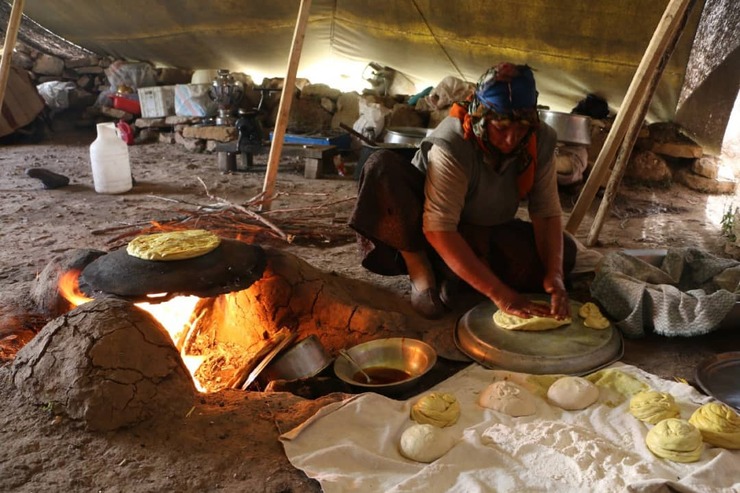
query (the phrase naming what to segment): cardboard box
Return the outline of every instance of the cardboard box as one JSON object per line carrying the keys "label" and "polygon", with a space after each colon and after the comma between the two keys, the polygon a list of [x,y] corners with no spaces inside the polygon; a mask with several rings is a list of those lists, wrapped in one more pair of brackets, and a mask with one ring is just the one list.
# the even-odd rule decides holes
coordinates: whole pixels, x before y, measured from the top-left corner
{"label": "cardboard box", "polygon": [[0,137],[10,134],[32,122],[42,111],[45,103],[25,71],[15,66],[11,66],[3,103],[0,109]]}
{"label": "cardboard box", "polygon": [[175,85],[165,86],[144,87],[137,90],[139,98],[139,102],[141,109],[141,114],[143,118],[158,118],[175,115]]}

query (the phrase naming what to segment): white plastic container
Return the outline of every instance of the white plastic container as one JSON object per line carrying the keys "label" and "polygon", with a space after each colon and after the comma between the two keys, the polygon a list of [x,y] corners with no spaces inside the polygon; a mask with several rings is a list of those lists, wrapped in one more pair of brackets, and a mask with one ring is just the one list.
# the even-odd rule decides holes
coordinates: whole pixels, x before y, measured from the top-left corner
{"label": "white plastic container", "polygon": [[119,136],[115,123],[99,123],[97,127],[97,137],[90,147],[90,154],[94,186],[96,193],[109,194],[125,193],[133,187],[130,165],[128,146]]}

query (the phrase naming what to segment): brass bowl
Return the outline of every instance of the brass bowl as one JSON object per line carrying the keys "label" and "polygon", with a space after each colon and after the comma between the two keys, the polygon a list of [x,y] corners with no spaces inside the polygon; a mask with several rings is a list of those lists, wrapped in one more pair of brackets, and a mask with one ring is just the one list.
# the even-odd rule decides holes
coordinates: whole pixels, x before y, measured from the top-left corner
{"label": "brass bowl", "polygon": [[334,371],[338,378],[351,385],[365,391],[371,391],[383,394],[392,394],[404,392],[412,388],[417,384],[419,379],[435,366],[437,356],[435,350],[427,344],[419,340],[409,338],[399,337],[372,340],[355,346],[347,350],[351,358],[355,360],[363,370],[369,373],[373,380],[369,383],[358,373],[358,369],[342,356],[337,357],[334,363]]}

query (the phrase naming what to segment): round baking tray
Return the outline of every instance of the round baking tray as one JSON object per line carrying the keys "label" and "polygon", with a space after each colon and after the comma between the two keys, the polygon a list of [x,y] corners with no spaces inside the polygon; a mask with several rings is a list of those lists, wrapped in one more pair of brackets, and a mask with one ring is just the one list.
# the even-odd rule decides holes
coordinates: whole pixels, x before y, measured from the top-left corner
{"label": "round baking tray", "polygon": [[[582,303],[570,301],[570,308],[573,321],[570,325],[551,330],[534,332],[512,331],[500,328],[493,321],[493,315],[498,309],[492,302],[488,301],[475,306],[460,318],[455,329],[455,342],[460,350],[475,361],[487,367],[536,374],[559,374],[582,375],[606,366],[620,359],[624,353],[621,333],[613,325],[600,331],[583,326],[583,319],[577,315]],[[538,299],[536,295],[529,298]],[[540,298],[546,300],[546,295]]]}
{"label": "round baking tray", "polygon": [[738,411],[740,411],[740,370],[740,352],[726,352],[717,354],[710,357],[700,363],[695,372],[695,378],[698,384],[704,392]]}

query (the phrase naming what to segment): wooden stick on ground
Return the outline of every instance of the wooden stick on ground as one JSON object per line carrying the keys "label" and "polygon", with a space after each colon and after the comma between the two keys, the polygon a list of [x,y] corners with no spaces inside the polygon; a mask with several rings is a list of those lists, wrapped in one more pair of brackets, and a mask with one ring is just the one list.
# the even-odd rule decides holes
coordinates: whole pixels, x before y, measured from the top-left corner
{"label": "wooden stick on ground", "polygon": [[198,177],[198,179],[204,188],[207,195],[210,198],[217,201],[222,204],[237,210],[245,214],[262,223],[271,229],[283,239],[289,243],[292,243],[294,239],[294,235],[289,235],[284,232],[272,222],[260,215],[240,205],[232,203],[222,198],[214,196],[210,193],[202,179]]}
{"label": "wooden stick on ground", "polygon": [[565,229],[574,235],[602,183],[609,173],[617,152],[623,141],[628,128],[639,117],[642,122],[641,103],[647,104],[651,101],[654,89],[653,78],[661,65],[661,61],[666,55],[668,48],[674,44],[684,25],[684,17],[695,0],[671,0],[667,6],[623,100],[614,123],[567,223]]}

